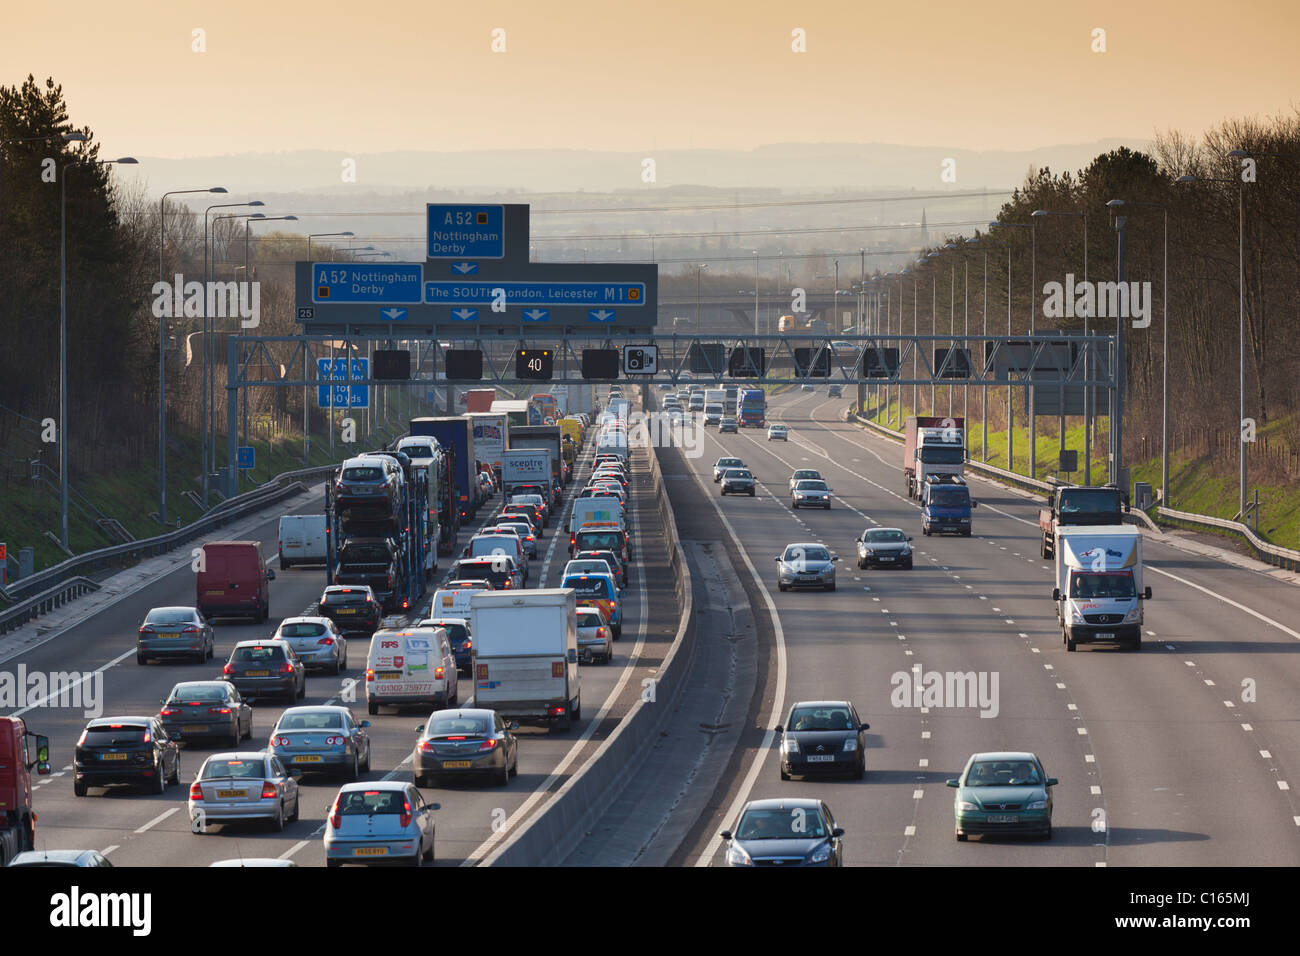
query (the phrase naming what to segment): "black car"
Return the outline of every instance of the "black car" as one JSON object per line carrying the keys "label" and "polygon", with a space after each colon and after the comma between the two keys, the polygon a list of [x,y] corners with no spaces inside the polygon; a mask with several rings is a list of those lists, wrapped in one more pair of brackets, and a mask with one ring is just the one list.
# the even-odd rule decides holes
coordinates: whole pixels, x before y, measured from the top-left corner
{"label": "black car", "polygon": [[419,627],[440,627],[446,630],[449,643],[454,655],[457,669],[460,674],[468,676],[470,672],[473,650],[471,637],[466,621],[462,618],[427,617],[419,623]]}
{"label": "black car", "polygon": [[193,681],[177,683],[163,704],[159,716],[168,735],[174,740],[187,742],[199,738],[219,738],[229,743],[232,748],[237,748],[240,741],[252,737],[252,709],[235,688],[227,681]]}
{"label": "black car", "polygon": [[404,591],[404,582],[407,572],[407,555],[400,540],[392,537],[358,537],[345,537],[338,549],[333,584],[369,587],[385,612],[396,612],[399,591]]}
{"label": "black car", "polygon": [[305,695],[305,668],[290,646],[284,640],[240,641],[232,651],[229,659],[223,670],[223,679],[229,682],[246,698],[253,703],[259,698],[277,697],[291,703]]}
{"label": "black car", "polygon": [[180,767],[179,746],[167,734],[160,719],[152,716],[100,717],[89,722],[76,744],[74,756],[74,794],[85,797],[90,786],[105,786],[111,784],[144,785],[150,792],[162,794],[167,786],[179,783]]}
{"label": "black car", "polygon": [[730,468],[724,473],[720,482],[721,489],[721,495],[736,494],[747,494],[753,498],[756,493],[755,479],[751,472],[743,468]]}
{"label": "black car", "polygon": [[721,835],[727,843],[726,864],[733,867],[762,866],[843,866],[843,829],[836,825],[833,815],[824,801],[806,798],[762,799],[749,801],[744,808],[734,830],[721,831]]}
{"label": "black car", "polygon": [[522,573],[516,564],[514,558],[508,555],[492,556],[460,559],[453,564],[451,571],[451,579],[468,579],[487,580],[496,591],[509,588],[517,589],[523,586]]}
{"label": "black car", "polygon": [[434,713],[427,724],[416,728],[420,736],[413,753],[413,770],[416,786],[431,787],[451,776],[485,776],[503,787],[518,770],[518,741],[512,731],[518,724],[507,723],[495,711],[486,709],[446,709]]}
{"label": "black car", "polygon": [[777,725],[776,730],[781,737],[779,770],[781,780],[789,780],[792,775],[808,775],[826,773],[848,773],[855,779],[862,779],[865,773],[865,733],[870,726],[860,721],[852,703],[847,701],[806,701],[793,704],[786,725]]}
{"label": "black car", "polygon": [[369,586],[332,585],[326,587],[317,606],[316,615],[332,620],[343,635],[360,634],[370,637],[379,626],[382,616],[382,607]]}

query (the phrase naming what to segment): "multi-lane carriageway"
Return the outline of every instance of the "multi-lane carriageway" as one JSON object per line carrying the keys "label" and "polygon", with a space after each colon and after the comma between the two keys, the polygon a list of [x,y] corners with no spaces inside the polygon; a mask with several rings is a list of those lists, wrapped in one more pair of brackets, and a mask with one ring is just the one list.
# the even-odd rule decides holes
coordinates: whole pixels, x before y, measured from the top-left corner
{"label": "multi-lane carriageway", "polygon": [[[632,484],[634,560],[626,593],[624,630],[610,665],[582,667],[582,716],[566,734],[529,727],[520,728],[519,773],[506,787],[469,782],[424,791],[427,799],[442,805],[436,816],[436,861],[445,866],[482,860],[511,832],[544,806],[548,797],[587,760],[640,695],[643,680],[658,665],[676,630],[671,580],[643,449],[634,454]],[[71,769],[73,747],[86,723],[79,708],[37,707],[22,714],[32,730],[50,736],[55,776],[41,779],[33,797],[39,817],[38,848],[86,848],[104,850],[115,866],[204,866],[215,860],[239,857],[290,857],[301,866],[324,866],[323,825],[340,781],[312,776],[303,779],[301,819],[277,835],[261,824],[233,824],[192,835],[186,808],[188,785],[205,756],[220,748],[204,743],[182,749],[182,783],[157,796],[126,788],[92,789],[87,797],[74,797]],[[141,667],[134,660],[135,631],[149,607],[194,604],[193,573],[185,566],[54,639],[0,663],[4,670],[103,671],[104,716],[154,714],[175,682],[216,678],[236,641],[269,636],[284,617],[302,613],[320,596],[325,576],[322,568],[304,567],[278,571],[271,592],[271,618],[264,626],[220,618],[216,623],[217,646],[214,660],[206,664],[156,663]],[[382,709],[378,716],[367,715],[363,685],[348,691],[364,673],[367,639],[350,639],[347,671],[340,677],[309,674],[304,704],[343,703],[371,722],[372,770],[360,779],[411,779],[410,755],[426,713]],[[567,508],[589,474],[590,446],[566,495],[561,517],[546,528],[528,585],[556,587],[567,559]],[[240,745],[250,750],[263,748],[283,703],[254,706],[253,739]],[[276,555],[277,519],[269,519],[255,533],[267,555]],[[500,512],[500,497],[492,499],[473,520],[476,527]],[[460,700],[472,706],[472,681],[462,675]],[[437,579],[445,579],[450,560],[444,558]],[[462,546],[472,529],[461,531]],[[299,513],[319,511],[318,504]]]}
{"label": "multi-lane carriageway", "polygon": [[[722,861],[717,832],[731,824],[745,799],[784,794],[822,796],[846,829],[846,862],[858,865],[1295,865],[1300,862],[1300,802],[1294,792],[1300,759],[1300,589],[1274,576],[1149,539],[1145,550],[1153,589],[1142,653],[1061,648],[1050,597],[1052,572],[1038,556],[1035,501],[974,478],[975,532],[972,538],[921,537],[916,506],[901,491],[898,445],[841,420],[846,401],[797,391],[773,400],[768,419],[791,425],[790,443],[768,442],[757,429],[723,436],[710,429],[698,458],[670,449],[660,453],[682,538],[721,542],[745,586],[759,631],[759,682],[736,753],[673,863],[698,866]],[[568,735],[524,728],[518,778],[505,788],[467,784],[424,792],[439,803],[437,857],[442,865],[481,860],[588,759],[658,663],[677,624],[643,456],[635,464],[633,493],[637,556],[627,597],[628,622],[610,667],[584,667],[583,717]],[[53,742],[56,773],[36,793],[41,846],[107,848],[115,865],[193,866],[236,856],[290,856],[301,865],[322,865],[321,827],[335,781],[305,780],[302,820],[276,835],[250,825],[191,835],[181,787],[156,797],[119,789],[75,799],[67,767],[83,722],[80,711],[41,707],[23,715]],[[153,713],[174,682],[214,674],[235,641],[268,634],[282,616],[300,612],[316,599],[324,577],[317,568],[280,572],[271,592],[273,620],[263,627],[219,621],[217,660],[208,666],[133,663],[134,630],[148,607],[193,601],[189,569],[167,575],[110,609],[33,649],[1,661],[4,669],[104,670],[105,713]],[[1059,780],[1051,843],[953,839],[952,792],[943,785],[975,750],[1032,749]],[[779,782],[772,733],[794,700],[850,697],[871,726],[866,779]],[[924,671],[998,673],[998,717],[981,718],[977,709],[891,707],[892,676],[919,664]],[[843,557],[835,593],[776,591],[773,556],[792,541],[822,541]],[[369,779],[408,775],[414,728],[426,715],[384,712],[371,719],[374,756]],[[872,524],[902,527],[915,535],[915,570],[858,571],[852,540]],[[789,511],[786,480],[797,467],[818,467],[836,492],[831,511]],[[761,480],[757,497],[719,499],[708,472],[723,454],[741,456]],[[363,668],[365,641],[352,641],[345,678],[309,677],[307,703],[341,699]],[[548,528],[537,570],[554,586],[565,559],[562,523]],[[265,740],[279,706],[255,709],[254,744]],[[208,747],[183,752],[183,777],[192,776]],[[270,519],[256,533],[273,555],[276,526]],[[1253,683],[1254,700],[1243,700],[1243,682]]]}
{"label": "multi-lane carriageway", "polygon": [[[846,830],[846,863],[861,865],[1300,865],[1300,592],[1300,588],[1271,575],[1147,539],[1146,556],[1152,590],[1141,653],[1098,648],[1065,653],[1055,621],[1051,567],[1038,556],[1037,502],[985,481],[971,480],[976,500],[973,537],[922,537],[917,506],[902,491],[900,445],[842,420],[846,401],[800,391],[772,400],[767,420],[790,425],[790,443],[768,442],[758,429],[723,436],[710,429],[699,458],[663,458],[668,475],[689,471],[696,479],[667,481],[683,538],[723,540],[746,588],[761,632],[760,682],[744,738],[704,816],[673,861],[687,866],[722,862],[718,831],[732,825],[744,800],[785,794],[823,797]],[[970,753],[985,750],[1032,750],[1061,782],[1055,790],[1054,834],[1050,842],[953,838],[953,795],[944,782],[959,773]],[[864,781],[780,781],[771,726],[783,722],[795,700],[852,698],[870,729]],[[999,715],[982,719],[977,709],[891,707],[892,674],[922,670],[998,673]],[[842,557],[835,593],[777,591],[773,558],[788,542],[821,541]],[[853,538],[874,525],[899,527],[914,535],[915,570],[857,570]],[[787,477],[799,467],[819,468],[836,494],[830,511],[789,509]],[[720,498],[711,480],[711,463],[724,454],[742,458],[760,481],[758,496]]]}

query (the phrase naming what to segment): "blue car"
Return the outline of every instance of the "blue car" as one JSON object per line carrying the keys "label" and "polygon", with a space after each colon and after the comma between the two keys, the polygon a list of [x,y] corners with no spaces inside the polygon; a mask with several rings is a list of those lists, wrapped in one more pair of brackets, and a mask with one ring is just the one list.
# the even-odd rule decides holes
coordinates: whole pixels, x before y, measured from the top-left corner
{"label": "blue car", "polygon": [[956,840],[965,842],[970,834],[1013,835],[1035,835],[1044,840],[1051,839],[1053,802],[1050,789],[1058,783],[1057,778],[1047,777],[1038,757],[1028,752],[990,752],[971,755],[960,778],[947,780],[947,786],[957,789],[954,801]]}

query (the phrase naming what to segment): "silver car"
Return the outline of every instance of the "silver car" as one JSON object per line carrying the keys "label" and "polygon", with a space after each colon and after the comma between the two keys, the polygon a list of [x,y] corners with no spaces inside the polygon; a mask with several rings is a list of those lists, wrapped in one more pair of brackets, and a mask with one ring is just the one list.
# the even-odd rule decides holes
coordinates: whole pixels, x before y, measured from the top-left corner
{"label": "silver car", "polygon": [[192,833],[206,833],[212,824],[244,820],[268,820],[276,833],[283,830],[285,823],[297,820],[300,812],[298,778],[300,771],[286,769],[276,755],[263,751],[236,751],[213,754],[206,759],[190,788],[188,806]]}
{"label": "silver car", "polygon": [[829,510],[831,506],[831,496],[832,490],[825,481],[805,479],[796,483],[791,495],[791,509],[807,506],[820,507]]}
{"label": "silver car", "polygon": [[613,629],[609,625],[604,616],[597,608],[581,607],[577,609],[577,638],[579,658],[585,662],[589,661],[608,664],[612,658]]}
{"label": "silver car", "polygon": [[330,705],[290,707],[282,713],[268,740],[268,750],[280,758],[286,765],[302,771],[342,772],[349,780],[357,780],[361,773],[370,769],[371,752],[370,741],[366,730],[371,724],[367,720],[357,721],[347,707]]}
{"label": "silver car", "polygon": [[151,658],[186,657],[201,663],[213,657],[215,641],[213,626],[193,607],[161,607],[150,610],[138,630],[136,649],[137,663],[143,665]]}
{"label": "silver car", "polygon": [[271,639],[284,641],[290,645],[306,669],[323,669],[336,676],[347,669],[347,641],[331,618],[301,616],[285,618]]}
{"label": "silver car", "polygon": [[835,563],[839,561],[839,556],[830,552],[825,546],[815,543],[793,543],[788,545],[782,554],[774,559],[778,564],[778,587],[781,592],[792,588],[813,587],[831,591],[836,590],[836,574]]}
{"label": "silver car", "polygon": [[435,845],[435,822],[432,813],[440,808],[440,804],[426,802],[414,784],[400,781],[368,781],[343,785],[329,808],[323,840],[328,867],[336,867],[345,863],[370,864],[403,864],[417,866],[433,862]]}
{"label": "silver car", "polygon": [[793,495],[794,490],[799,481],[804,480],[824,480],[819,471],[815,469],[799,469],[794,472],[789,480],[789,492]]}
{"label": "silver car", "polygon": [[722,476],[728,469],[735,468],[742,468],[746,467],[741,459],[724,457],[717,460],[713,468],[713,481],[718,484]]}

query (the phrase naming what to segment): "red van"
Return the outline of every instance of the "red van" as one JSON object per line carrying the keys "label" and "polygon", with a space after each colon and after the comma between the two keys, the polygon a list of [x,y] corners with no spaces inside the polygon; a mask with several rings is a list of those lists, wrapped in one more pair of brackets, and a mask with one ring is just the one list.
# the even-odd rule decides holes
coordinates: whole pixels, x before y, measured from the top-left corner
{"label": "red van", "polygon": [[269,616],[269,581],[274,579],[274,571],[267,568],[261,552],[260,543],[255,541],[220,541],[204,543],[196,581],[196,608],[207,619],[220,616],[251,616],[255,623],[265,622]]}

